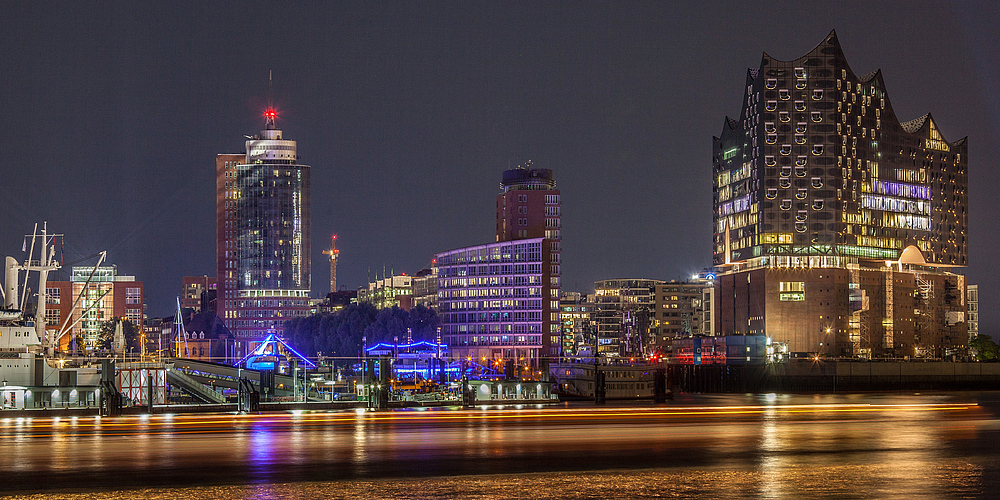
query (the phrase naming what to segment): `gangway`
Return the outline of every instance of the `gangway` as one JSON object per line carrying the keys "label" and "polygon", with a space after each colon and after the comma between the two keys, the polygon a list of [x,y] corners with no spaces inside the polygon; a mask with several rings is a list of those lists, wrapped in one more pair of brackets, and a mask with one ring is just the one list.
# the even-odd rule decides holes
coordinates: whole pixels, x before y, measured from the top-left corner
{"label": "gangway", "polygon": [[168,382],[179,387],[193,396],[207,403],[213,403],[222,404],[226,403],[226,398],[211,388],[198,382],[187,375],[171,366],[166,370],[166,377]]}
{"label": "gangway", "polygon": [[[204,386],[210,384],[216,388],[222,388],[237,391],[239,386],[239,378],[246,378],[259,386],[260,382],[260,371],[236,367],[226,364],[183,358],[170,358],[164,361],[172,364],[176,371],[185,375]],[[278,373],[274,374],[275,389],[274,396],[285,397],[293,395],[293,377]]]}

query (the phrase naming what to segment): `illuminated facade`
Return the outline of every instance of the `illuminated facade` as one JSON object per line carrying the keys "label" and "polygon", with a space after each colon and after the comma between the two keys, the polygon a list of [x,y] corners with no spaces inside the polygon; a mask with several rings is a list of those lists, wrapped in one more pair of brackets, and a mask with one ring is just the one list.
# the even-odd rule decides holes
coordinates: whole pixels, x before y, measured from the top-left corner
{"label": "illuminated facade", "polygon": [[705,319],[711,317],[711,293],[715,284],[710,280],[701,279],[693,282],[678,282],[673,280],[655,287],[653,315],[650,320],[649,343],[652,349],[668,346],[675,337],[682,336],[712,335],[713,331]]}
{"label": "illuminated facade", "polygon": [[369,283],[367,287],[358,288],[357,301],[371,304],[377,309],[391,308],[395,306],[402,307],[408,310],[412,307],[413,283],[413,277],[404,275],[395,275],[379,279]]}
{"label": "illuminated facade", "polygon": [[[119,275],[115,266],[101,266],[96,269],[87,266],[79,267],[74,266],[71,271],[70,281],[48,281],[46,288],[46,322],[49,327],[58,329],[66,325],[73,325],[60,340],[60,349],[67,351],[71,349],[74,337],[77,341],[76,349],[91,350],[98,341],[103,323],[114,318],[125,318],[140,328],[144,323],[145,315],[144,284],[133,276]],[[79,296],[79,301],[74,311],[72,306]]]}
{"label": "illuminated facade", "polygon": [[275,128],[276,112],[270,108],[265,112],[266,127],[260,134],[246,141],[246,152],[242,155],[219,155],[217,159],[219,295],[217,305],[220,315],[237,338],[260,339],[281,330],[285,321],[310,314],[309,298],[311,286],[310,261],[310,167],[299,163],[296,141],[282,139],[282,131]]}
{"label": "illuminated facade", "polygon": [[451,355],[457,358],[471,358],[477,362],[515,359],[518,365],[537,366],[554,352],[558,356],[561,340],[559,304],[559,277],[553,275],[550,247],[546,238],[531,238],[456,249],[437,254],[438,278],[438,314],[442,322],[442,339],[450,348]]}
{"label": "illuminated facade", "polygon": [[606,357],[622,357],[642,356],[652,351],[649,336],[651,320],[654,312],[656,287],[665,283],[661,280],[641,279],[613,279],[595,281],[594,308],[594,318],[596,325],[597,354]]}
{"label": "illuminated facade", "polygon": [[789,349],[838,356],[943,356],[965,347],[965,336],[957,334],[956,318],[965,305],[964,278],[944,270],[967,265],[967,140],[946,141],[930,114],[904,123],[895,117],[879,70],[859,77],[850,68],[833,31],[816,48],[794,61],[779,61],[764,53],[759,69],[748,69],[742,112],[737,120],[727,118],[721,135],[713,140],[714,264],[725,272],[716,285],[720,310],[715,323],[721,334],[763,334],[789,342]]}

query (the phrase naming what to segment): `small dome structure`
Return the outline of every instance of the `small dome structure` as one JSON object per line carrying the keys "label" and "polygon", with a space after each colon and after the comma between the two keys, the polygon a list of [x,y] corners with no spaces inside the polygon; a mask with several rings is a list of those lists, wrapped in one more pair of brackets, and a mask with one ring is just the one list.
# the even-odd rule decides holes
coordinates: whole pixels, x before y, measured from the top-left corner
{"label": "small dome structure", "polygon": [[926,261],[920,250],[915,245],[910,245],[903,250],[898,260],[899,264],[907,264],[926,265]]}

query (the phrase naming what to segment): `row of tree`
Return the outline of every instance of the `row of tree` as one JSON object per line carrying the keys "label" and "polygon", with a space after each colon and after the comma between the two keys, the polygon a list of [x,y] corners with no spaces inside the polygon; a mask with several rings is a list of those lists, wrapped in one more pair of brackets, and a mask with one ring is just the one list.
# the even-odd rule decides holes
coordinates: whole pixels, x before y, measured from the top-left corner
{"label": "row of tree", "polygon": [[303,355],[311,357],[320,353],[325,356],[357,359],[361,354],[363,344],[370,346],[380,343],[406,342],[409,334],[413,341],[435,341],[440,321],[435,311],[424,306],[415,306],[409,311],[396,307],[378,310],[368,303],[350,305],[335,313],[319,313],[303,318],[294,319],[286,323],[284,337],[287,342]]}

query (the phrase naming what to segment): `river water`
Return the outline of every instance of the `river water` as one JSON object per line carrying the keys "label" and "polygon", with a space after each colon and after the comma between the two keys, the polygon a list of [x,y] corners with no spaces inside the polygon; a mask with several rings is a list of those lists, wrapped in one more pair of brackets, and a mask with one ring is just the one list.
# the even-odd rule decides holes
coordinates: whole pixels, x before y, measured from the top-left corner
{"label": "river water", "polygon": [[666,404],[559,405],[555,407],[489,408],[281,414],[253,416],[219,415],[88,418],[5,419],[0,415],[0,455],[5,471],[0,478],[0,492],[20,498],[188,498],[192,499],[285,498],[960,498],[1000,496],[1000,393],[958,393],[950,394],[836,395],[681,395]]}

